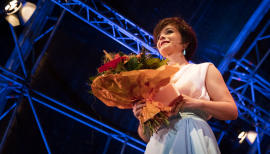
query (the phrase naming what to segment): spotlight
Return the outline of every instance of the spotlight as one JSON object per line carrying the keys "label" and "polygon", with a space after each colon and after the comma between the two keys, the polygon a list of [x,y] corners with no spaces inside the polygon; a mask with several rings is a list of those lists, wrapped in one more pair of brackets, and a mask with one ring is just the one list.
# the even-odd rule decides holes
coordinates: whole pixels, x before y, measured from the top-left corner
{"label": "spotlight", "polygon": [[18,26],[20,25],[20,21],[22,25],[25,25],[30,18],[34,12],[36,8],[36,5],[32,3],[24,1],[25,2],[15,0],[11,0],[5,7],[5,8],[4,12],[6,13],[6,17],[5,18],[13,27]]}
{"label": "spotlight", "polygon": [[15,13],[21,8],[22,4],[23,3],[16,1],[18,0],[14,0],[10,2],[8,3],[10,4],[6,5],[5,10],[7,15],[11,15]]}
{"label": "spotlight", "polygon": [[238,137],[240,139],[239,143],[242,143],[245,138],[246,138],[247,134],[248,133],[244,131],[240,133]]}
{"label": "spotlight", "polygon": [[250,146],[251,145],[254,143],[254,142],[258,134],[257,132],[253,131],[249,131],[247,134],[247,135],[246,139]]}
{"label": "spotlight", "polygon": [[239,143],[242,143],[245,138],[246,138],[246,139],[250,146],[251,145],[254,143],[254,142],[257,136],[257,132],[253,131],[245,132],[244,131],[240,133],[238,137],[240,139]]}

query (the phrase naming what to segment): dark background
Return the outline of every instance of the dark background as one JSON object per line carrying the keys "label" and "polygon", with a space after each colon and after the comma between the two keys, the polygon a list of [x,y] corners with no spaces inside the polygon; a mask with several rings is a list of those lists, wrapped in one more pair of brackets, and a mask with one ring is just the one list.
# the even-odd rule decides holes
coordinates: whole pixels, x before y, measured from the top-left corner
{"label": "dark background", "polygon": [[[134,116],[132,110],[123,110],[113,107],[108,107],[88,93],[89,88],[86,84],[90,76],[95,76],[97,72],[96,68],[101,65],[102,49],[111,52],[116,52],[121,51],[127,53],[131,52],[121,45],[69,13],[66,13],[50,45],[42,59],[36,72],[31,82],[30,87],[39,91],[98,120],[123,132],[129,134],[135,138],[140,139],[137,133],[138,121]],[[169,1],[159,0],[144,1],[140,0],[127,1],[123,0],[103,0],[103,2],[140,27],[151,33],[159,20],[168,17],[181,15],[193,28],[197,35],[198,41],[198,48],[191,60],[196,63],[207,62],[212,62],[217,68],[231,45],[261,2],[260,0],[202,0],[192,0],[188,1],[178,0]],[[107,136],[46,107],[38,103],[34,103],[39,118],[52,153],[102,153],[107,140]],[[16,120],[12,126],[12,130],[8,138],[4,153],[47,153],[41,136],[29,104],[28,100],[25,98],[20,105]],[[238,118],[223,139],[220,145],[220,149],[222,154],[241,153],[246,153],[249,147],[246,141],[239,145],[237,138],[238,134],[243,128],[247,130],[254,130],[253,126]],[[5,66],[7,60],[15,46],[8,23],[3,19],[0,24],[0,65]],[[259,28],[268,20],[270,12],[268,12],[265,18],[255,31],[251,33],[236,57],[240,57],[244,50],[254,38]],[[107,153],[120,153],[122,147],[122,143],[112,140]],[[34,47],[36,52],[35,59],[41,51],[49,35],[47,35],[36,43]],[[269,60],[266,61],[258,73],[264,77],[269,81]],[[0,140],[2,138],[11,114],[10,114],[0,121]],[[269,143],[269,136],[265,135],[261,145],[262,151],[265,151]],[[262,98],[261,105],[266,111],[270,111],[270,106],[266,99]],[[127,145],[125,153],[142,153],[128,146]],[[25,64],[30,71],[33,65],[30,55]],[[53,16],[59,17],[61,9],[55,5]],[[24,29],[23,25],[15,28],[18,37]],[[226,123],[212,118],[210,122],[226,125]],[[44,31],[55,23],[56,22],[48,22],[44,29]],[[10,100],[7,104],[6,109],[15,101]],[[221,132],[215,132],[216,138],[218,138]],[[18,69],[17,73],[23,74],[22,70]],[[32,3],[38,3],[33,0]]]}

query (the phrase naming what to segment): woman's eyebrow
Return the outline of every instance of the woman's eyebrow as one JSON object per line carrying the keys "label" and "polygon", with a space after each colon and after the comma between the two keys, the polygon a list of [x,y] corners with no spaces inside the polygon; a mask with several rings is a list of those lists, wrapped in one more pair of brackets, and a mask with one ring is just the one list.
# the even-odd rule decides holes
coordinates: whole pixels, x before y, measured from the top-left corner
{"label": "woman's eyebrow", "polygon": [[[166,30],[172,29],[173,31],[173,28],[169,27],[170,28],[166,28],[166,29],[161,31],[160,33],[163,31],[168,31]],[[157,37],[161,36],[159,35],[161,34],[157,35]]]}
{"label": "woman's eyebrow", "polygon": [[164,30],[172,29],[174,28],[167,28]]}

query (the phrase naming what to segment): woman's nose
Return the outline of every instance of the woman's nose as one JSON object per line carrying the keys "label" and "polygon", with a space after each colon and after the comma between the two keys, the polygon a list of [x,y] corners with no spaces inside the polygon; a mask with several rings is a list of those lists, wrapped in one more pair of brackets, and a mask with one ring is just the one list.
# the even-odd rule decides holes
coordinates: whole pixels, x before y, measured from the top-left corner
{"label": "woman's nose", "polygon": [[159,40],[163,40],[165,37],[162,35],[160,35]]}

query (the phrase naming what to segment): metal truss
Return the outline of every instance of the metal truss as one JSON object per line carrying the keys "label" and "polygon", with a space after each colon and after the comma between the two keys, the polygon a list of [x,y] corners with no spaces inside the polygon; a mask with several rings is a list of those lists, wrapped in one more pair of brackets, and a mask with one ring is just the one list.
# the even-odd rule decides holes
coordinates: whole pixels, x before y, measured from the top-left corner
{"label": "metal truss", "polygon": [[[113,138],[123,143],[122,152],[120,153],[123,153],[126,145],[127,145],[138,150],[142,152],[144,152],[145,151],[141,148],[145,148],[146,144],[122,132],[96,120],[87,115],[80,112],[54,99],[49,97],[42,93],[30,88],[26,85],[24,81],[24,77],[22,77],[12,72],[1,66],[0,65],[0,70],[4,71],[2,72],[4,73],[0,73],[0,77],[5,79],[10,82],[7,84],[0,84],[2,86],[6,88],[11,88],[16,92],[23,95],[28,98],[30,104],[40,131],[47,149],[48,153],[52,153],[49,147],[49,145],[46,140],[46,138],[38,118],[38,116],[34,107],[33,101],[41,104],[55,111],[60,113],[81,123],[107,135],[108,135],[108,139],[104,151],[105,154],[106,152],[111,139]],[[0,115],[0,120],[4,118],[12,109],[17,107],[19,103],[14,103],[1,117]],[[48,102],[41,101],[41,100],[36,97],[31,96],[29,92],[31,92],[30,91],[37,95],[42,97],[45,98]],[[105,128],[101,129],[95,125],[97,124],[104,127]],[[62,107],[56,107],[52,105],[50,105],[51,103]],[[2,140],[1,148],[4,146]],[[10,75],[5,75],[4,72],[6,72]],[[16,114],[16,109],[12,111]],[[8,129],[7,130],[4,136],[6,136]],[[90,119],[91,123],[85,121],[89,121]],[[3,137],[3,141],[4,139],[6,137]],[[109,132],[113,132],[114,133],[109,133]],[[9,125],[8,128],[10,127]]]}
{"label": "metal truss", "polygon": [[[27,97],[29,102],[42,137],[48,153],[51,153],[51,150],[44,133],[36,111],[34,105],[35,102],[39,103],[55,111],[60,113],[81,123],[106,135],[108,135],[108,139],[103,152],[104,154],[106,153],[112,138],[119,141],[123,143],[121,154],[124,152],[126,145],[136,149],[144,153],[144,151],[146,144],[132,137],[131,136],[111,127],[103,123],[68,106],[35,90],[28,87],[28,86],[31,81],[31,75],[35,73],[36,68],[48,46],[54,34],[64,15],[65,9],[62,13],[55,26],[48,31],[52,31],[48,40],[46,44],[34,66],[28,75],[24,63],[23,58],[18,40],[13,27],[10,26],[12,32],[16,47],[20,60],[24,75],[24,76],[17,75],[17,74],[1,66],[0,67],[0,78],[1,78],[8,82],[1,82],[0,85],[1,89],[0,94],[5,90],[10,89],[19,94],[18,96],[10,95],[12,96],[6,96],[6,98],[13,98],[15,97],[20,99],[15,103],[7,110],[0,116],[0,120],[4,118],[9,112],[13,111],[12,116],[6,129],[4,136],[0,145],[0,154],[3,150],[4,146],[7,139],[7,135],[16,116],[15,116],[22,98],[23,96]],[[33,95],[45,98],[47,102],[42,101],[36,97],[32,96]],[[36,39],[40,39],[45,34],[42,34]],[[97,126],[101,126],[104,128],[101,129]]]}
{"label": "metal truss", "polygon": [[[269,45],[270,35],[266,35],[265,32],[269,27],[270,23],[270,19],[261,30],[260,32],[243,55],[239,60],[234,59],[231,62],[236,64],[234,68],[230,72],[231,74],[227,82],[227,85],[237,104],[240,119],[241,118],[255,127],[258,134],[259,134],[259,130],[270,136],[270,113],[266,111],[260,107],[256,103],[256,98],[264,96],[266,99],[270,99],[270,83],[258,74],[257,72],[260,67],[270,53],[270,47]],[[259,50],[258,44],[263,42],[267,42],[266,46],[269,48],[267,52]],[[259,137],[257,135],[257,142],[260,143]],[[255,50],[255,56],[250,53]],[[259,154],[260,154],[260,146],[258,146],[258,150]],[[261,57],[261,53],[265,54]],[[246,91],[250,89],[250,92]]]}
{"label": "metal truss", "polygon": [[111,38],[127,48],[133,52],[137,54],[139,53],[143,46],[150,51],[150,54],[160,56],[159,52],[151,46],[154,46],[153,36],[127,19],[121,15],[104,4],[93,0],[87,0],[83,1],[77,0],[70,0],[66,2],[62,0],[50,0],[66,10],[77,17],[95,28]]}
{"label": "metal truss", "polygon": [[[0,77],[8,81],[7,83],[0,83],[1,88],[0,93],[7,89],[11,89],[19,94],[19,100],[0,116],[0,120],[4,118],[7,114],[13,110],[13,114],[0,146],[0,153],[3,148],[10,127],[20,101],[23,96],[27,97],[33,112],[48,153],[51,153],[50,147],[47,141],[34,106],[34,103],[39,103],[51,109],[103,133],[109,136],[103,153],[105,154],[112,138],[117,140],[123,143],[123,145],[121,153],[123,153],[126,145],[134,148],[142,152],[145,151],[141,148],[145,148],[146,144],[134,138],[88,116],[66,105],[35,90],[28,87],[30,76],[33,74],[40,59],[38,60],[32,70],[30,75],[27,75],[17,38],[12,27],[11,28],[13,34],[15,43],[20,59],[24,74],[24,77],[20,76],[9,70],[1,66],[0,69]],[[148,33],[104,4],[90,0],[87,1],[71,0],[66,3],[60,0],[50,0],[53,2],[108,36],[129,49],[135,53],[139,53],[140,50],[144,45],[153,55],[160,56],[157,50],[151,47],[154,46],[153,37]],[[252,124],[265,133],[270,135],[270,124],[268,120],[270,119],[270,114],[255,104],[255,90],[267,97],[270,98],[270,84],[257,74],[255,73],[270,52],[269,49],[262,59],[258,58],[258,64],[256,65],[250,63],[246,58],[252,48],[256,47],[256,41],[269,38],[268,36],[262,37],[264,32],[262,32],[251,45],[250,50],[245,53],[242,59],[233,61],[238,65],[231,71],[231,75],[227,83],[230,90],[236,101],[239,113],[239,117]],[[245,83],[244,86],[235,87],[230,83],[234,80]],[[245,96],[244,95],[249,85],[251,88],[252,100]],[[30,92],[37,96],[45,98],[48,102],[44,102],[30,94]],[[52,30],[49,41],[53,36],[54,30],[51,29],[58,27],[57,25],[47,31],[47,33]],[[95,125],[103,126],[105,128],[101,129]],[[47,43],[46,42],[45,49],[41,52],[44,53],[47,47]],[[37,40],[44,35],[43,34],[35,39]],[[244,73],[240,68],[245,69]],[[15,96],[6,96],[10,98]]]}
{"label": "metal truss", "polygon": [[230,47],[222,61],[219,65],[218,68],[222,75],[224,73],[228,67],[229,63],[233,60],[233,58],[239,50],[247,38],[250,33],[254,30],[261,21],[266,13],[269,11],[270,7],[270,0],[263,0],[251,17],[237,37]]}
{"label": "metal truss", "polygon": [[257,105],[256,104],[255,102],[251,101],[251,100],[235,90],[234,88],[230,87],[228,87],[233,97],[236,102],[238,109],[238,116],[244,120],[245,121],[256,127],[262,131],[270,136],[270,124],[269,120],[270,118],[270,114]]}

